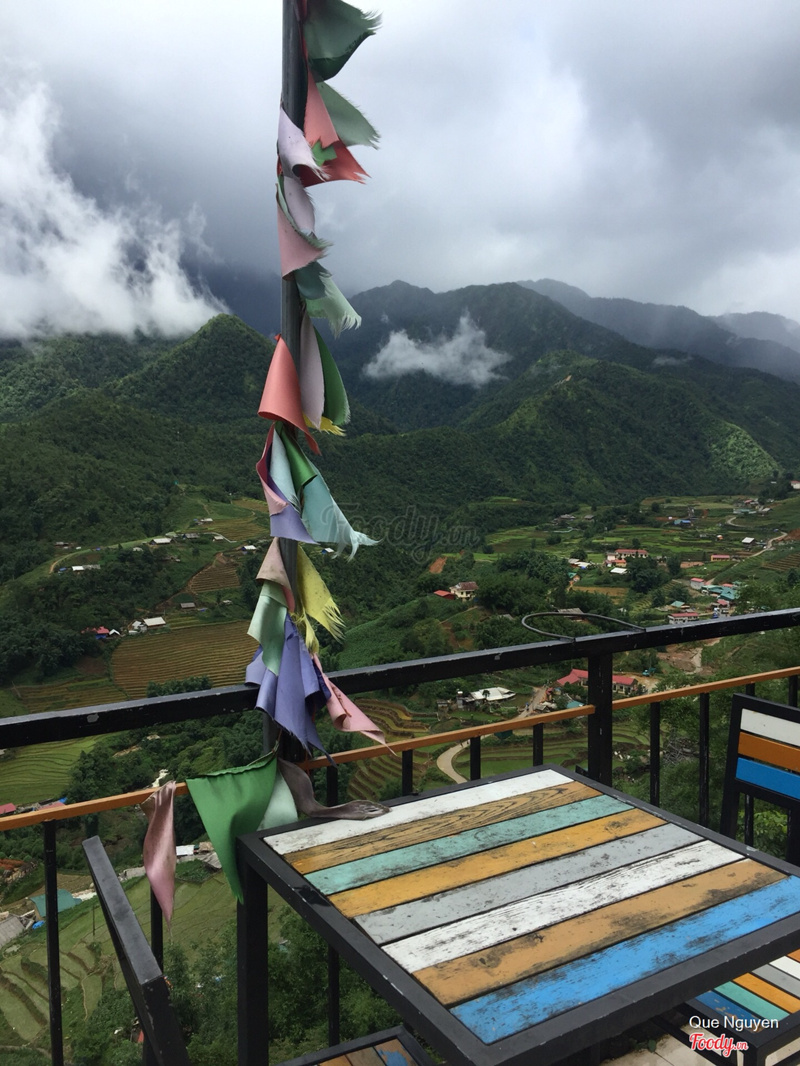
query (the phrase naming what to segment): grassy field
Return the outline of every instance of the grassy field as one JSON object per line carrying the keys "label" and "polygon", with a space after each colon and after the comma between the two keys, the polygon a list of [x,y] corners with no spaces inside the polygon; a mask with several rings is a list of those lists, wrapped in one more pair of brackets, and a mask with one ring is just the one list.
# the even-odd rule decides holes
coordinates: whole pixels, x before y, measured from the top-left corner
{"label": "grassy field", "polygon": [[112,658],[112,670],[115,683],[132,699],[145,696],[149,680],[160,682],[197,675],[208,675],[213,687],[243,683],[246,668],[257,646],[247,635],[248,621],[238,620],[226,623],[185,625],[174,631],[156,631],[120,642]]}

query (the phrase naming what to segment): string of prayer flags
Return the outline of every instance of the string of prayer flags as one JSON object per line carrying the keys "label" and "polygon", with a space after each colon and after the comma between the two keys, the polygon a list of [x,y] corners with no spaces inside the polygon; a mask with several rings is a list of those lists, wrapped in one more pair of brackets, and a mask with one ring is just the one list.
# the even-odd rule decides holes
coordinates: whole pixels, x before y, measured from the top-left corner
{"label": "string of prayer flags", "polygon": [[330,696],[327,703],[327,708],[335,728],[340,731],[347,732],[358,732],[370,737],[380,744],[386,744],[385,737],[381,729],[345,694],[323,673],[324,680],[330,692]]}
{"label": "string of prayer flags", "polygon": [[[325,82],[337,74],[364,39],[376,31],[379,20],[340,0],[296,0],[295,9],[302,35],[307,74],[305,101],[292,118],[303,115],[303,130],[280,108],[278,131],[277,215],[282,277],[293,279],[300,299],[299,352],[290,351],[282,337],[277,337],[258,412],[272,422],[257,470],[269,509],[271,534],[285,542],[330,544],[339,554],[348,549],[351,558],[360,546],[376,542],[353,528],[333,498],[321,474],[298,444],[298,431],[303,433],[313,453],[320,449],[309,429],[339,433],[350,418],[348,398],[336,363],[312,319],[325,318],[334,334],[360,324],[360,318],[319,261],[331,245],[315,233],[315,210],[306,188],[332,180],[361,180],[367,175],[348,149],[354,145],[376,146],[379,134],[357,107]],[[257,576],[263,584],[248,632],[260,645],[247,671],[247,681],[258,686],[256,705],[309,748],[322,748],[313,717],[325,705],[338,729],[361,730],[382,741],[380,730],[324,676],[317,654],[319,646],[311,619],[339,639],[343,629],[342,617],[326,585],[308,557],[298,547],[296,571],[290,580],[277,539],[270,547]]]}

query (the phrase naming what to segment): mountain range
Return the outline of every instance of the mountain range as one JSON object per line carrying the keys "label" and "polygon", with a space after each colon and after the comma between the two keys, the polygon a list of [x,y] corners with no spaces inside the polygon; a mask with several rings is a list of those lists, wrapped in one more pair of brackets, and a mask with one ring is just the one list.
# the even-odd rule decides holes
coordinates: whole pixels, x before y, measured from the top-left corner
{"label": "mountain range", "polygon": [[[320,468],[353,524],[379,531],[414,508],[430,529],[467,528],[480,532],[539,520],[548,513],[666,494],[744,491],[778,482],[777,491],[800,466],[800,385],[755,368],[675,348],[653,349],[568,310],[563,301],[521,284],[475,286],[440,294],[398,282],[352,298],[364,325],[330,342],[351,399],[353,418],[345,438],[323,436]],[[219,315],[177,345],[162,338],[68,337],[42,342],[31,349],[9,343],[0,347],[0,550],[5,555],[39,540],[150,535],[171,527],[179,511],[179,482],[215,494],[259,492],[255,470],[267,426],[255,416],[273,343],[232,315]],[[782,350],[800,361],[800,353],[771,339],[756,338],[749,347],[726,344],[717,354]],[[695,335],[713,339],[723,327],[703,319]],[[793,323],[760,323],[792,335]]]}

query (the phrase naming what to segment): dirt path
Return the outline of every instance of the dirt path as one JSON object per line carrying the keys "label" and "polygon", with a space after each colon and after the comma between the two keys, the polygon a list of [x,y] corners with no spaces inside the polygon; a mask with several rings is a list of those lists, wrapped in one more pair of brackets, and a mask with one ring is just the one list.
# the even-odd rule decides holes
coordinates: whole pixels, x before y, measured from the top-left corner
{"label": "dirt path", "polygon": [[458,754],[469,746],[469,741],[465,741],[448,749],[439,755],[437,759],[437,768],[448,777],[456,783],[464,783],[467,779],[456,771],[453,766],[453,760]]}

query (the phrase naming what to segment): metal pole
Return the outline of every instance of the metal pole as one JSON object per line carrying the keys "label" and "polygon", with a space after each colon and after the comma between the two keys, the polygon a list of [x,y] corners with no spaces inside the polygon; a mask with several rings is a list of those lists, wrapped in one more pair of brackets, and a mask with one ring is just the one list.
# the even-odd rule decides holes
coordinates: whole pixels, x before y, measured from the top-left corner
{"label": "metal pole", "polygon": [[56,821],[48,821],[43,824],[44,834],[44,858],[46,921],[46,935],[51,1056],[53,1066],[64,1066],[62,1013],[62,995],[60,975],[59,928],[56,848]]}
{"label": "metal pole", "polygon": [[[295,0],[283,0],[282,67],[281,105],[287,116],[297,126],[303,129],[307,94],[306,71],[302,48],[302,32]],[[295,279],[291,276],[281,279],[281,335],[299,370],[301,310],[301,302]],[[297,593],[297,542],[280,538],[279,545],[282,559],[291,588]],[[263,748],[265,752],[273,750],[277,735],[277,725],[265,714],[263,722]],[[285,743],[281,754],[292,761],[298,761],[302,756],[299,745]]]}

